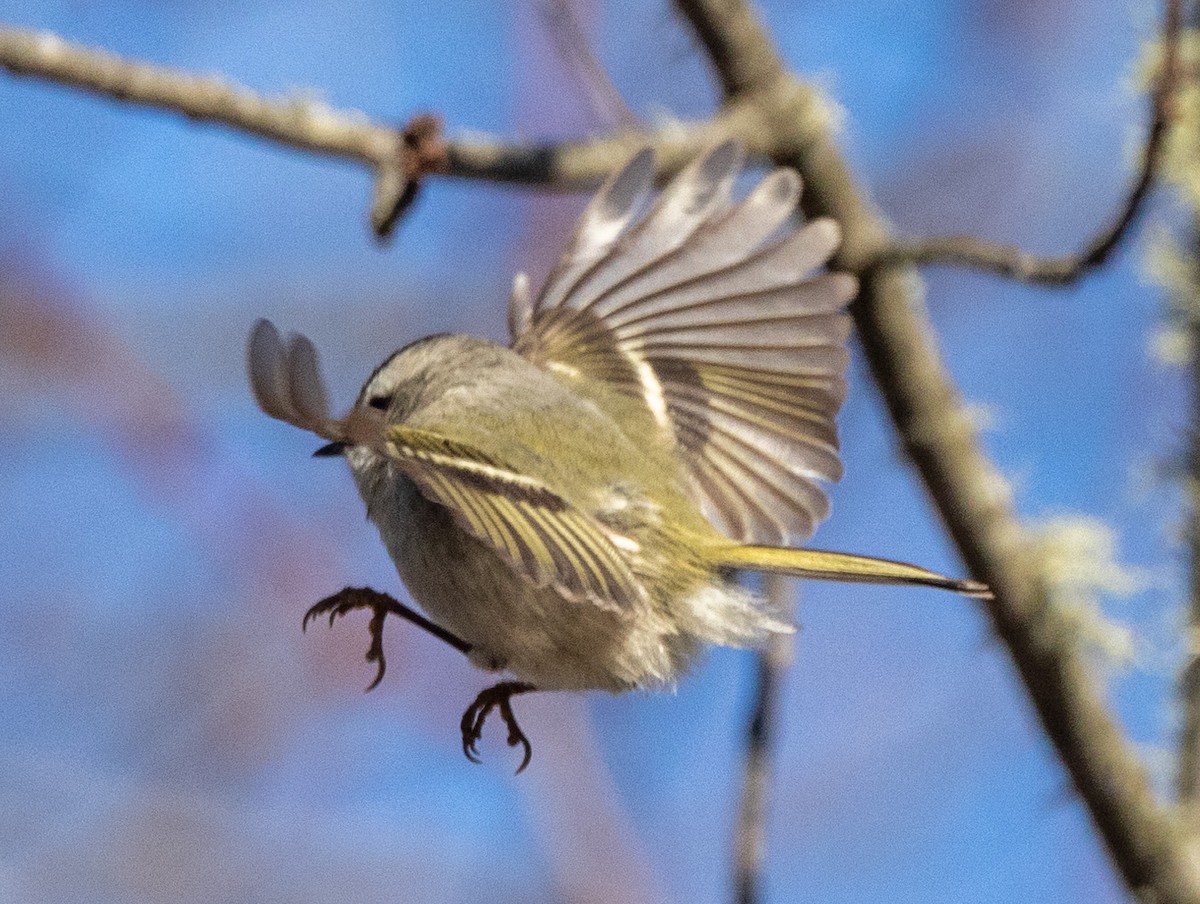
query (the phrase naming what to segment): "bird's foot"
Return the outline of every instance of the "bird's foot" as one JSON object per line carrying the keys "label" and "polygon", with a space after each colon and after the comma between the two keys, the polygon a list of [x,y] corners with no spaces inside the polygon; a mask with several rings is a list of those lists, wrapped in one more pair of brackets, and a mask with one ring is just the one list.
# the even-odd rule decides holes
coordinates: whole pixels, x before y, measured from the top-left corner
{"label": "bird's foot", "polygon": [[515,774],[520,774],[529,763],[532,755],[532,745],[517,722],[511,703],[511,698],[516,695],[536,690],[534,686],[523,682],[505,681],[482,691],[464,713],[461,724],[463,752],[470,761],[480,763],[477,747],[485,721],[492,709],[497,708],[508,729],[507,746],[514,747],[520,744],[524,749],[524,756]]}
{"label": "bird's foot", "polygon": [[337,593],[323,599],[308,609],[303,618],[302,631],[306,630],[309,621],[327,614],[330,626],[340,617],[357,609],[371,609],[372,615],[369,625],[370,643],[365,657],[368,662],[377,664],[376,676],[365,690],[370,691],[382,681],[386,670],[386,660],[383,648],[383,624],[386,616],[389,612],[407,617],[411,611],[389,595],[372,589],[347,587]]}

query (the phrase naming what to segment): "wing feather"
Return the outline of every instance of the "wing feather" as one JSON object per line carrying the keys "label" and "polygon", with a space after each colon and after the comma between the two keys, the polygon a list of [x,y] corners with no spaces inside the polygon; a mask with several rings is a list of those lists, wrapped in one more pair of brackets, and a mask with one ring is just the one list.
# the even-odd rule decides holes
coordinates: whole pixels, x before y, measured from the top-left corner
{"label": "wing feather", "polygon": [[638,211],[651,188],[654,174],[654,159],[650,149],[643,149],[633,157],[629,163],[606,182],[586,208],[557,265],[551,272],[536,303],[536,309],[551,308],[564,303],[575,291],[580,280],[609,253]]}
{"label": "wing feather", "polygon": [[542,483],[513,471],[484,452],[430,431],[403,425],[388,426],[382,448],[399,470],[412,479],[424,496],[447,508],[461,528],[496,551],[512,568],[540,587],[551,586],[568,598],[587,601],[604,608],[625,612],[641,604],[644,594],[626,559],[598,522]]}
{"label": "wing feather", "polygon": [[[563,299],[563,305],[580,310],[595,308],[596,316],[604,316],[611,307],[605,297],[610,291],[671,257],[710,219],[724,211],[743,158],[740,146],[728,140],[692,162],[665,188],[645,216],[616,241],[607,246],[605,255],[578,283],[569,297]],[[536,310],[555,306],[552,299],[538,300]]]}
{"label": "wing feather", "polygon": [[[828,274],[809,280],[813,270],[825,261],[840,242],[840,229],[833,220],[821,218],[757,252],[713,268],[704,262],[723,258],[716,252],[712,257],[698,255],[690,271],[675,267],[671,280],[664,279],[650,291],[643,290],[642,282],[631,284],[590,309],[608,322],[619,323],[633,315],[653,315],[707,302],[761,294],[782,288],[792,291],[793,311],[805,310],[817,302],[829,311],[844,306],[857,289],[856,279],[846,274]],[[840,281],[844,284],[831,299],[829,283]],[[817,280],[818,292],[811,291],[809,283]]]}
{"label": "wing feather", "polygon": [[321,424],[330,420],[328,395],[320,371],[318,356],[315,347],[307,337],[298,334],[291,337],[287,349],[288,392],[293,406],[299,417],[308,423]]}
{"label": "wing feather", "polygon": [[330,418],[328,396],[321,373],[316,349],[306,336],[291,333],[285,343],[277,328],[269,321],[262,319],[255,323],[248,342],[247,363],[252,390],[259,405],[267,415],[329,438],[334,438],[334,425]]}
{"label": "wing feather", "polygon": [[584,392],[596,381],[644,401],[658,425],[675,438],[695,499],[712,522],[733,538],[750,543],[785,543],[807,538],[829,511],[822,483],[842,475],[834,418],[845,396],[850,320],[843,310],[858,290],[853,275],[819,271],[841,242],[840,226],[828,218],[790,227],[801,188],[799,176],[785,168],[770,173],[740,203],[731,202],[732,187],[744,160],[740,147],[727,141],[684,168],[640,218],[635,215],[649,187],[653,161],[643,153],[606,184],[584,215],[558,266],[535,301],[523,300],[512,322],[514,349]]}
{"label": "wing feather", "polygon": [[644,270],[610,294],[606,302],[606,316],[630,300],[647,299],[667,288],[708,275],[739,263],[754,252],[794,213],[800,192],[800,180],[793,170],[780,169],[767,176],[741,204],[701,225],[693,235],[672,254],[661,259],[656,267]]}

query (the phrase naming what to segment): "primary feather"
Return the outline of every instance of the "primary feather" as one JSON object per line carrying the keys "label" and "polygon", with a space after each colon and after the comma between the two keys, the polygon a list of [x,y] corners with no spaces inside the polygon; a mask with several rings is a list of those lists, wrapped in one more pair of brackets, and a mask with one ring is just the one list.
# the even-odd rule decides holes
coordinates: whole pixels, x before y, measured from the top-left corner
{"label": "primary feather", "polygon": [[712,523],[733,539],[748,543],[785,544],[809,537],[829,510],[822,483],[842,476],[834,419],[845,394],[849,319],[843,310],[858,289],[850,274],[813,272],[828,260],[841,239],[837,224],[827,218],[790,228],[800,192],[800,177],[786,168],[771,172],[742,202],[731,202],[732,187],[744,160],[738,144],[725,141],[681,171],[640,220],[636,215],[649,188],[653,160],[643,151],[606,183],[585,211],[569,244],[535,301],[524,285],[512,295],[513,348],[586,395],[595,381],[623,395],[641,400],[658,427],[679,447],[693,497]]}

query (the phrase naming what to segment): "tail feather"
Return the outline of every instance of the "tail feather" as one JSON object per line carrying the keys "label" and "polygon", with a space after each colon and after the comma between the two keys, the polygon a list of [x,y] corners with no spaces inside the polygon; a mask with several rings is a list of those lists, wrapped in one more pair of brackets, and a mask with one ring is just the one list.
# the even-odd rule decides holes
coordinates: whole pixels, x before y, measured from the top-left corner
{"label": "tail feather", "polygon": [[803,578],[882,584],[902,584],[935,587],[978,598],[991,598],[992,594],[987,585],[975,581],[954,579],[910,564],[844,553],[806,549],[749,545],[717,545],[706,550],[706,556],[718,567],[780,574]]}

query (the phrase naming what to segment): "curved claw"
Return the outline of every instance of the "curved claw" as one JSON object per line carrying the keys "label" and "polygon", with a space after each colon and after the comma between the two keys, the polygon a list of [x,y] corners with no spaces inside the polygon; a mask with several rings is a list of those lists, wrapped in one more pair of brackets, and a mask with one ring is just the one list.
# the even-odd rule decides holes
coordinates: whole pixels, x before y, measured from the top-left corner
{"label": "curved claw", "polygon": [[515,747],[518,743],[523,746],[524,752],[522,760],[514,774],[518,775],[525,770],[532,758],[532,745],[526,735],[519,729],[508,699],[501,704],[501,714],[509,728],[507,743],[509,747]]}
{"label": "curved claw", "polygon": [[481,692],[464,713],[460,724],[464,756],[473,763],[480,763],[477,746],[487,717],[493,708],[497,708],[508,729],[507,745],[511,747],[521,744],[524,750],[522,761],[514,774],[519,774],[528,766],[532,756],[532,745],[518,724],[511,703],[511,697],[537,689],[524,682],[509,681],[500,683]]}
{"label": "curved claw", "polygon": [[463,744],[463,751],[466,758],[471,762],[475,764],[482,764],[482,760],[480,759],[474,746],[474,742],[470,742],[464,739]]}
{"label": "curved claw", "polygon": [[323,599],[309,608],[302,618],[302,632],[306,632],[309,622],[326,614],[331,628],[337,619],[359,608],[367,608],[373,612],[369,627],[371,641],[365,658],[368,662],[377,663],[377,671],[373,681],[365,689],[368,693],[380,684],[386,672],[386,661],[383,649],[383,623],[388,612],[407,611],[390,597],[369,588],[347,588]]}
{"label": "curved claw", "polygon": [[322,599],[307,610],[302,619],[302,633],[306,633],[309,622],[327,613],[331,628],[336,619],[359,607],[371,607],[371,603],[359,598],[360,591],[353,588],[346,588],[338,593]]}
{"label": "curved claw", "polygon": [[482,762],[478,755],[477,742],[481,735],[483,722],[491,704],[479,707],[480,701],[478,697],[464,713],[460,725],[460,729],[462,737],[462,746],[465,757],[470,761],[477,764]]}
{"label": "curved claw", "polygon": [[364,693],[368,693],[376,688],[382,682],[385,672],[385,664],[381,659],[378,665],[378,669],[375,678],[368,684],[364,690]]}
{"label": "curved claw", "polygon": [[369,630],[371,637],[371,642],[365,657],[368,662],[376,662],[378,667],[376,675],[373,681],[366,687],[365,692],[369,692],[378,686],[382,681],[386,671],[386,660],[383,648],[383,624],[386,614],[386,610],[376,609],[369,624]]}

